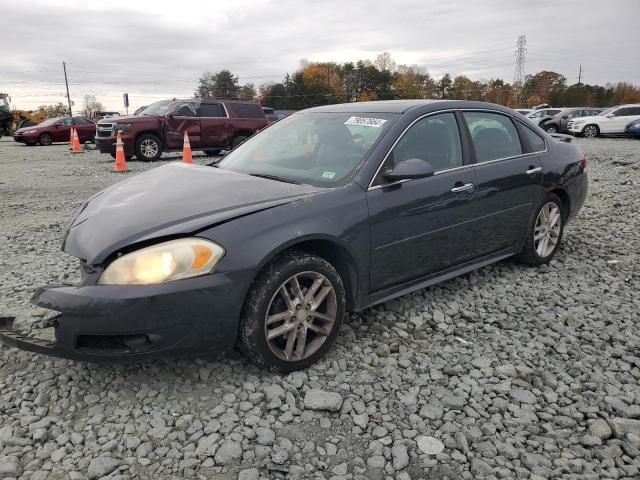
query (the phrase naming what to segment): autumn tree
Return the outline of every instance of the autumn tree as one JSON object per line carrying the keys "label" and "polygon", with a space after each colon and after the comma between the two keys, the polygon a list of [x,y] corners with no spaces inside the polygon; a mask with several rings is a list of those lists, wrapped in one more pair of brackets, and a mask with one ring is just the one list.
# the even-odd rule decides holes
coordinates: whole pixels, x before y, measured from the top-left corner
{"label": "autumn tree", "polygon": [[452,81],[450,75],[447,73],[442,77],[438,83],[437,89],[439,98],[444,99],[450,98],[452,91]]}
{"label": "autumn tree", "polygon": [[566,88],[566,77],[558,73],[551,71],[544,71],[531,75],[527,75],[523,89],[524,98],[529,98],[535,96],[541,99],[541,103],[548,103],[554,105],[562,104],[561,98]]}
{"label": "autumn tree", "polygon": [[253,101],[256,98],[257,94],[255,86],[253,83],[249,83],[244,85],[240,88],[239,95],[240,98],[245,100],[249,100]]}
{"label": "autumn tree", "polygon": [[[43,111],[45,118],[49,118],[62,117],[69,116],[69,109],[67,104],[63,104],[61,101],[56,104],[52,105],[42,105],[37,108],[38,113]],[[72,107],[74,103],[72,100]]]}

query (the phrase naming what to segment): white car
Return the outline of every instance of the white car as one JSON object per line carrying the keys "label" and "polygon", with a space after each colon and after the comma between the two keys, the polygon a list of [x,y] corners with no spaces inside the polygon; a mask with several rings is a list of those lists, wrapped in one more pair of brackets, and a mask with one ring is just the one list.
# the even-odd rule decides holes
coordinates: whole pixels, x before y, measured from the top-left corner
{"label": "white car", "polygon": [[596,116],[581,118],[577,118],[569,122],[567,127],[569,132],[574,135],[589,138],[597,137],[602,134],[607,135],[623,134],[627,124],[636,120],[640,120],[640,104],[629,104],[627,105],[616,106],[605,110]]}
{"label": "white car", "polygon": [[534,110],[530,113],[525,116],[537,125],[539,125],[541,120],[547,118],[552,117],[564,110],[560,108],[544,108],[542,109]]}

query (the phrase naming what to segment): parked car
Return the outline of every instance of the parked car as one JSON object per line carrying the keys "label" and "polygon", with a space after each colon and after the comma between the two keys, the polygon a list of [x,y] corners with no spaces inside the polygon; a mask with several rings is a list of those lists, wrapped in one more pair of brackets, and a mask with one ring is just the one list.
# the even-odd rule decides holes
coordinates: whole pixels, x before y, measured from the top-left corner
{"label": "parked car", "polygon": [[603,110],[602,108],[580,107],[576,107],[574,108],[564,109],[559,113],[552,117],[545,117],[538,123],[541,128],[549,133],[569,133],[568,126],[569,121],[576,118],[588,117],[597,115]]}
{"label": "parked car", "polygon": [[77,130],[80,143],[94,140],[96,125],[90,120],[84,117],[57,117],[48,119],[36,125],[17,129],[13,136],[14,141],[22,143],[31,146],[38,144],[46,146],[56,142],[69,142],[72,127]]}
{"label": "parked car", "polygon": [[640,138],[640,120],[636,120],[626,125],[624,133],[628,135],[632,136],[636,138]]}
{"label": "parked car", "polygon": [[587,164],[582,151],[568,136],[558,141],[509,108],[480,102],[403,100],[329,105],[305,110],[276,123],[230,152],[215,168],[175,162],[129,178],[91,197],[71,224],[63,240],[64,252],[78,258],[82,274],[80,285],[42,288],[33,297],[34,304],[63,313],[55,319],[55,343],[14,334],[8,324],[0,334],[3,341],[34,352],[93,361],[138,359],[190,353],[218,352],[238,343],[256,365],[285,372],[307,367],[321,358],[334,342],[346,311],[356,311],[513,256],[533,266],[549,263],[559,247],[565,225],[581,208],[587,192]]}
{"label": "parked car", "polygon": [[516,109],[514,110],[524,116],[526,116],[535,111],[532,109],[528,109],[529,108],[525,109]]}
{"label": "parked car", "polygon": [[568,125],[568,129],[571,134],[584,137],[591,138],[597,137],[601,135],[619,135],[625,133],[625,128],[629,123],[640,119],[640,104],[629,104],[612,107],[606,110],[602,111],[599,115],[590,117],[571,120]]}
{"label": "parked car", "polygon": [[536,124],[539,125],[541,121],[545,119],[550,118],[565,110],[560,108],[544,108],[542,109],[535,110],[525,116]]}
{"label": "parked car", "polygon": [[270,107],[262,107],[262,109],[268,122],[271,123],[275,122],[279,120],[278,116],[275,112],[275,109]]}
{"label": "parked car", "polygon": [[116,136],[119,130],[123,141],[125,156],[129,158],[133,156],[142,161],[152,161],[158,159],[165,151],[177,151],[183,149],[184,131],[188,133],[192,150],[202,150],[210,154],[217,154],[220,149],[234,148],[268,124],[261,107],[256,103],[228,100],[188,99],[186,100],[167,100],[154,103],[137,115],[124,116],[106,119],[99,121],[96,130],[96,145],[100,151],[115,156]]}

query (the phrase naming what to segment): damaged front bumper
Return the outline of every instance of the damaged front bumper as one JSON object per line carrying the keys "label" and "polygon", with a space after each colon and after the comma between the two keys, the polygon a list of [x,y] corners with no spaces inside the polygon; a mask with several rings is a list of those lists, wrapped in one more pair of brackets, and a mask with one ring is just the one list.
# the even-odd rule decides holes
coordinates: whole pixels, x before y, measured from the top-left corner
{"label": "damaged front bumper", "polygon": [[134,361],[152,358],[223,352],[233,346],[242,307],[247,290],[253,278],[253,271],[244,270],[175,281],[157,285],[138,285],[118,286],[96,285],[49,287],[39,289],[32,298],[34,304],[62,313],[49,321],[55,329],[55,341],[25,336],[15,331],[12,318],[0,319],[0,340],[5,343],[32,352],[66,358],[98,362]]}

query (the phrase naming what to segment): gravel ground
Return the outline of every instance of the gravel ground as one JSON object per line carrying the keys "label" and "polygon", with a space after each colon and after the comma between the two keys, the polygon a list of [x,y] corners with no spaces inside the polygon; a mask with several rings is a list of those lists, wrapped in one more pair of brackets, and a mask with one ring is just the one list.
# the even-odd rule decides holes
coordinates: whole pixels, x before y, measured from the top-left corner
{"label": "gravel ground", "polygon": [[[222,358],[150,362],[126,366],[103,366],[53,359],[0,346],[0,477],[27,479],[126,479],[203,478],[253,480],[271,478],[396,479],[469,479],[486,478],[559,479],[640,478],[640,332],[637,321],[640,305],[639,237],[640,142],[626,139],[579,140],[589,158],[590,196],[578,217],[565,231],[564,245],[551,265],[535,269],[507,261],[348,317],[335,348],[323,362],[307,370],[283,376],[258,371],[237,354]],[[29,305],[30,292],[42,284],[76,281],[77,263],[60,252],[61,235],[72,214],[89,195],[123,177],[112,172],[112,158],[93,152],[72,156],[65,145],[29,148],[5,140],[0,143],[0,316],[15,316],[21,329],[37,333],[52,313]],[[137,172],[159,165],[129,162],[130,170]]]}

